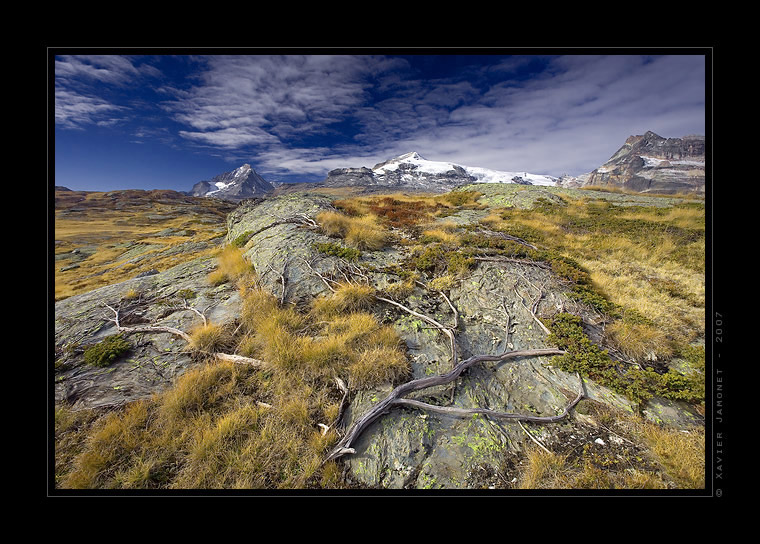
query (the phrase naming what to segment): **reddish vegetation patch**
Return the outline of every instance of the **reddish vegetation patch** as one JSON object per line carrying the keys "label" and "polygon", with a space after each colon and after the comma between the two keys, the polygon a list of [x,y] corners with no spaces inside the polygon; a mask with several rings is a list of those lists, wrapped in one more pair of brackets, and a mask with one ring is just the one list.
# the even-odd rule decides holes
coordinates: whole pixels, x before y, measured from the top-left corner
{"label": "reddish vegetation patch", "polygon": [[429,216],[440,208],[446,207],[438,202],[434,207],[422,201],[403,201],[395,199],[391,197],[384,197],[374,201],[369,204],[369,210],[374,214],[385,219],[390,226],[397,227],[413,226],[427,219]]}

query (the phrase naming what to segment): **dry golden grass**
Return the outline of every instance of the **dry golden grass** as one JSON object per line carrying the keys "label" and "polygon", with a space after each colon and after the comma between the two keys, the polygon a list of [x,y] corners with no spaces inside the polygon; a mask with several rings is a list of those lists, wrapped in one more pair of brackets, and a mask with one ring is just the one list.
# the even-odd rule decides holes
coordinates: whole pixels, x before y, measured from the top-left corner
{"label": "dry golden grass", "polygon": [[705,487],[705,438],[704,429],[692,429],[686,432],[676,429],[671,429],[651,424],[639,425],[639,431],[657,459],[680,488],[701,489]]}
{"label": "dry golden grass", "polygon": [[321,435],[313,420],[322,421],[325,398],[311,393],[308,388],[300,385],[290,388],[290,394],[278,399],[270,407],[256,404],[255,399],[267,394],[271,387],[250,367],[219,362],[192,370],[181,377],[173,389],[104,416],[90,432],[77,435],[82,444],[81,451],[60,470],[59,487],[80,489],[97,488],[127,489],[132,488],[203,489],[341,487],[340,471],[321,461],[336,438],[334,431]]}
{"label": "dry golden grass", "polygon": [[242,250],[231,245],[226,245],[217,253],[217,269],[210,273],[208,277],[209,282],[213,285],[217,285],[228,282],[242,280],[247,277],[252,277],[254,274],[253,266],[245,260]]}
{"label": "dry golden grass", "polygon": [[438,227],[440,228],[428,229],[423,231],[423,236],[427,236],[439,240],[439,241],[457,246],[460,245],[460,237],[449,229]]}
{"label": "dry golden grass", "polygon": [[596,403],[589,416],[593,425],[607,433],[612,432],[624,441],[613,449],[612,442],[600,447],[591,443],[582,448],[574,446],[567,452],[549,453],[532,445],[526,452],[516,487],[523,489],[661,489],[670,488],[697,489],[705,487],[705,442],[704,429],[696,428],[685,431],[661,426],[633,415],[623,413]]}
{"label": "dry golden grass", "polygon": [[[329,311],[314,308],[308,315],[280,305],[273,295],[250,287],[246,288],[237,343],[239,353],[266,360],[272,366],[266,373],[249,366],[215,361],[186,372],[172,388],[149,399],[139,401],[87,425],[78,425],[71,413],[62,408],[56,415],[56,443],[64,446],[56,468],[58,486],[65,488],[329,488],[342,486],[341,473],[333,462],[323,463],[323,458],[339,437],[333,429],[323,433],[318,424],[331,426],[339,414],[340,394],[333,382],[338,375],[354,390],[406,378],[410,368],[401,342],[392,327],[381,325],[373,315],[362,310],[373,295],[371,291],[358,293],[356,286],[344,286]],[[227,332],[211,324],[193,330],[193,348],[211,351],[221,344],[234,345]]]}
{"label": "dry golden grass", "polygon": [[389,238],[389,234],[380,224],[376,216],[372,215],[365,215],[361,217],[354,217],[335,212],[323,212],[317,215],[316,220],[328,236],[340,237],[349,245],[358,249],[374,251],[383,248]]}
{"label": "dry golden grass", "polygon": [[558,488],[563,473],[566,469],[566,460],[565,456],[549,453],[537,447],[530,447],[527,451],[525,461],[526,464],[522,471],[518,482],[517,487],[521,489],[535,489]]}
{"label": "dry golden grass", "polygon": [[489,227],[523,237],[542,247],[573,259],[589,273],[593,289],[615,304],[647,318],[649,323],[618,322],[607,329],[608,341],[633,358],[654,357],[665,360],[679,347],[704,334],[705,277],[704,273],[705,249],[705,206],[689,204],[667,208],[641,207],[617,207],[594,201],[565,197],[565,205],[526,210],[512,209],[490,214],[486,219]]}
{"label": "dry golden grass", "polygon": [[313,300],[312,305],[313,311],[317,314],[331,316],[348,312],[353,312],[370,308],[375,301],[375,289],[369,285],[344,283],[339,285],[335,288],[335,292],[327,296],[318,297]]}
{"label": "dry golden grass", "polygon": [[204,324],[199,324],[189,332],[191,340],[187,346],[187,349],[193,351],[199,351],[212,353],[217,351],[221,351],[221,348],[230,341],[230,333],[222,326],[208,322]]}

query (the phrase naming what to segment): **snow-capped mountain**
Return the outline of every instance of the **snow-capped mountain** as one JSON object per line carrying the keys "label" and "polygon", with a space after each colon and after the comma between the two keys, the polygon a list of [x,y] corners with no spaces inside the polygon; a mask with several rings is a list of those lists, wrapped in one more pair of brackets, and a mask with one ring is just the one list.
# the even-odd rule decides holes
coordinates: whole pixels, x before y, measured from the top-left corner
{"label": "snow-capped mountain", "polygon": [[275,187],[263,178],[248,164],[244,164],[235,170],[218,175],[209,181],[201,181],[195,184],[188,194],[195,196],[213,197],[228,200],[240,200],[256,196],[261,196],[272,191]]}
{"label": "snow-capped mountain", "polygon": [[478,167],[466,166],[448,162],[427,160],[416,152],[410,152],[375,165],[373,168],[341,168],[330,171],[323,184],[330,186],[398,187],[431,191],[449,190],[459,185],[473,183],[515,183],[529,185],[556,185],[557,177],[521,172],[500,171]]}

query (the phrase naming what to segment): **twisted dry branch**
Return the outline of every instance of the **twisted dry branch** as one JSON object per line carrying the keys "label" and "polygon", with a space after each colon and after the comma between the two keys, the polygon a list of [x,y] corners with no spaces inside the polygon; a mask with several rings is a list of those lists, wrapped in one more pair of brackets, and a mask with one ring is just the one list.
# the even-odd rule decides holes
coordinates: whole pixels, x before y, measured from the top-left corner
{"label": "twisted dry branch", "polygon": [[475,355],[458,363],[450,372],[440,375],[420,378],[402,384],[397,387],[383,400],[378,403],[359,419],[354,424],[328,455],[326,460],[336,459],[346,454],[355,453],[355,449],[351,447],[354,442],[368,426],[396,405],[403,405],[443,411],[452,415],[471,415],[475,413],[482,413],[488,416],[538,422],[554,422],[564,418],[583,396],[582,379],[580,393],[576,399],[566,407],[562,414],[555,416],[524,416],[513,414],[507,414],[481,409],[476,409],[465,414],[461,414],[461,409],[453,409],[441,410],[447,407],[439,407],[403,398],[411,393],[425,389],[450,383],[458,378],[469,367],[482,362],[499,362],[516,358],[557,355],[564,355],[565,351],[554,348],[520,350],[504,353],[500,355]]}

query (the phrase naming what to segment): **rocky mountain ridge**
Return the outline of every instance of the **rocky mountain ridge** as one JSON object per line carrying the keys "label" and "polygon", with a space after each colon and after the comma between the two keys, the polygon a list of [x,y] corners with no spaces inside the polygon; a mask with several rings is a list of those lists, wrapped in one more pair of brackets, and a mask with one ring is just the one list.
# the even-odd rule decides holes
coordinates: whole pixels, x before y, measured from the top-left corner
{"label": "rocky mountain ridge", "polygon": [[681,138],[664,138],[649,130],[643,135],[633,135],[599,168],[580,176],[561,176],[558,185],[566,187],[594,187],[617,188],[633,192],[666,194],[687,193],[705,194],[705,136],[692,135]]}
{"label": "rocky mountain ridge", "polygon": [[349,187],[368,192],[383,190],[399,190],[429,192],[446,192],[466,184],[489,183],[566,187],[596,187],[621,189],[629,192],[667,194],[688,193],[705,194],[705,136],[692,135],[681,138],[664,138],[649,130],[643,135],[632,135],[604,164],[590,172],[577,176],[567,175],[555,176],[514,171],[501,171],[480,167],[467,166],[445,161],[431,161],[413,151],[376,164],[372,167],[344,167],[331,170],[322,182],[285,184],[267,181],[247,163],[232,171],[221,174],[208,181],[198,181],[187,194],[193,196],[213,197],[233,201],[256,197],[271,196],[282,186],[290,190],[299,190],[306,186],[317,188]]}

